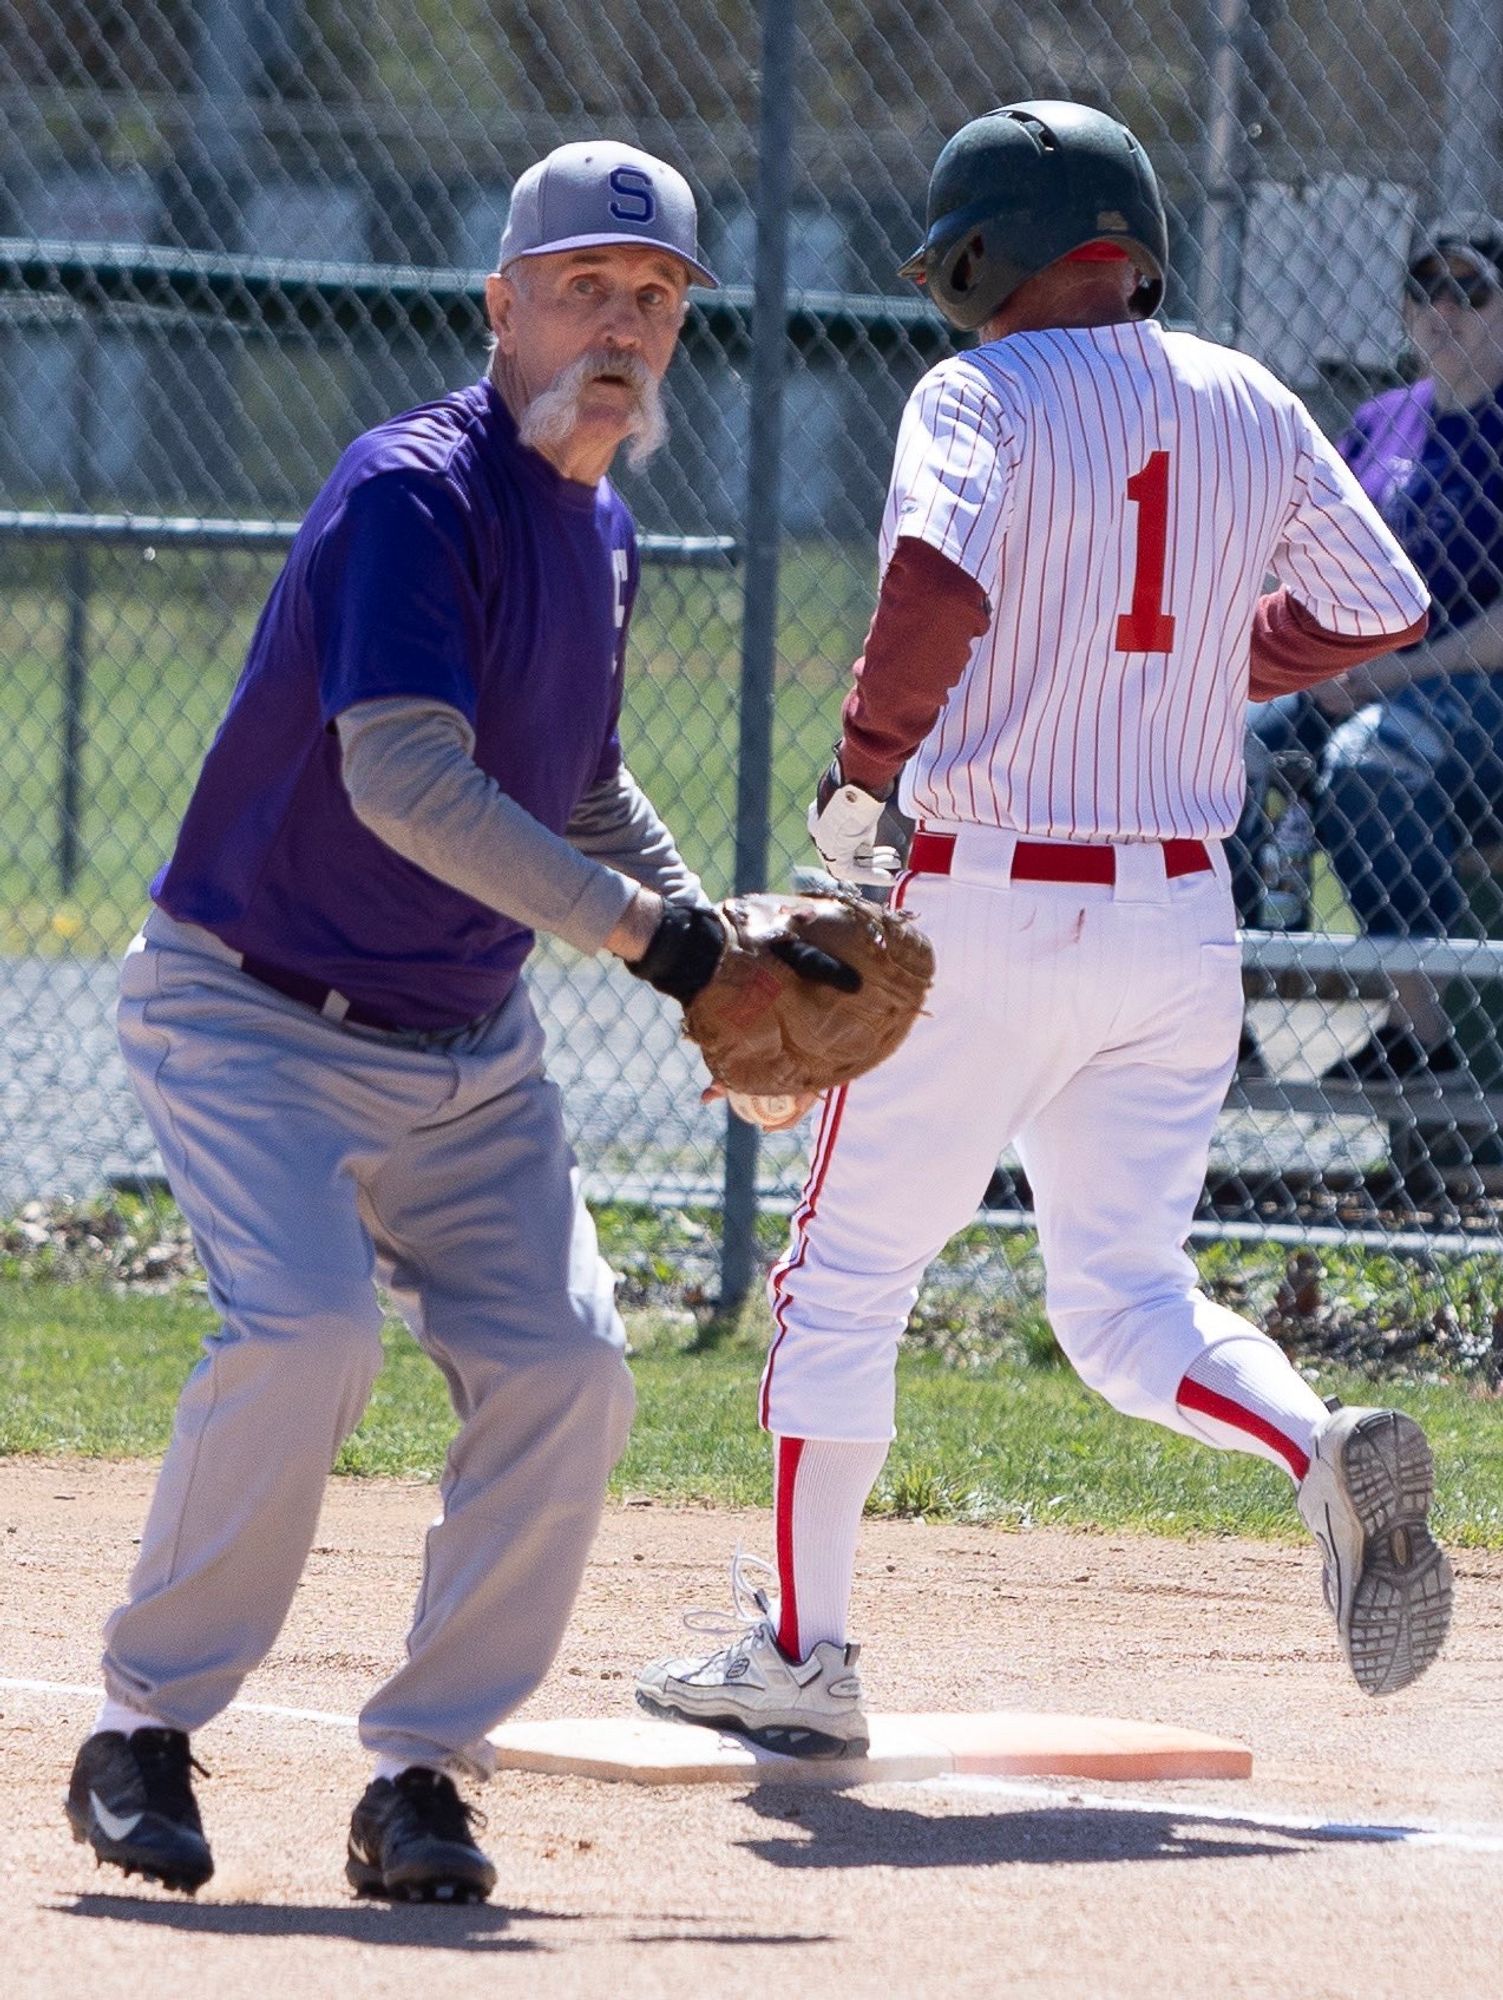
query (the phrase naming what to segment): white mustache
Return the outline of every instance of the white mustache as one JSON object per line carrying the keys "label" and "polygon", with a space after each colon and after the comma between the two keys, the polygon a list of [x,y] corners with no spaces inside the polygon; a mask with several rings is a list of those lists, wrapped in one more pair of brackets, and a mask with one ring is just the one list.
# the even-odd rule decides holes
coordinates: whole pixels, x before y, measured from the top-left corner
{"label": "white mustache", "polygon": [[519,425],[520,441],[532,448],[566,443],[578,423],[581,394],[590,382],[606,376],[622,379],[632,393],[633,402],[628,425],[628,462],[634,469],[643,465],[664,442],[668,428],[658,383],[639,355],[591,349],[559,373],[552,383],[525,407]]}

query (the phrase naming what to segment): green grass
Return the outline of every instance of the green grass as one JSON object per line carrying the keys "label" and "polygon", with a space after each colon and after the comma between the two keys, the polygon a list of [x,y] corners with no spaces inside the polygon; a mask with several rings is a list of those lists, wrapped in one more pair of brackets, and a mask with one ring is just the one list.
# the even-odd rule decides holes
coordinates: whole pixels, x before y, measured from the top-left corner
{"label": "green grass", "polygon": [[[81,837],[86,865],[66,893],[57,869],[66,613],[64,597],[24,566],[0,595],[0,704],[11,723],[0,739],[0,950],[118,951],[140,921],[148,880],[168,854],[205,750],[228,701],[274,570],[272,563],[240,555],[169,555],[148,564],[136,552],[91,554]],[[634,620],[623,740],[633,769],[717,895],[730,887],[739,731],[740,577],[734,573],[648,567]],[[870,550],[790,548],[783,569],[773,784],[772,880],[784,880],[791,859],[805,859],[804,810],[837,733],[841,694],[869,615],[874,575]]]}
{"label": "green grass", "polygon": [[[956,1368],[932,1353],[906,1356],[900,1372],[900,1435],[874,1497],[874,1511],[1018,1526],[1050,1524],[1188,1534],[1298,1535],[1285,1479],[1261,1462],[1206,1450],[1150,1425],[1122,1419],[1082,1388],[1069,1371],[1007,1360]],[[0,1453],[126,1457],[155,1455],[167,1441],[176,1393],[212,1320],[203,1298],[181,1292],[160,1296],[39,1280],[0,1282]],[[699,1347],[678,1319],[648,1313],[631,1318],[640,1409],[631,1447],[613,1482],[616,1492],[678,1502],[765,1506],[769,1497],[767,1450],[754,1422],[760,1342],[734,1331],[718,1347]],[[1440,1469],[1442,1532],[1457,1546],[1503,1547],[1503,1434],[1494,1400],[1454,1384],[1404,1385],[1393,1398],[1427,1424]],[[439,1375],[401,1330],[390,1327],[387,1362],[364,1420],[338,1461],[344,1473],[435,1477],[453,1424]],[[1372,1383],[1332,1373],[1318,1387],[1373,1401]]]}
{"label": "green grass", "polygon": [[[1463,1384],[1483,1394],[1503,1390],[1503,1260],[1489,1254],[1397,1255],[1359,1246],[1310,1248],[1217,1239],[1192,1248],[1202,1290],[1274,1336],[1306,1370],[1359,1370],[1378,1380]],[[1064,1366],[1047,1317],[1043,1266],[1034,1232],[994,1228],[979,1222],[956,1234],[932,1265],[909,1323],[907,1352],[932,1355],[954,1369],[986,1371],[999,1362],[1044,1369]],[[204,1280],[183,1217],[167,1195],[118,1192],[83,1203],[29,1204],[20,1215],[0,1219],[0,1284],[124,1286],[189,1295]],[[675,1328],[704,1352],[733,1332],[765,1338],[765,1309],[756,1301],[737,1330],[715,1315],[720,1263],[719,1216],[715,1210],[605,1201],[593,1205],[602,1253],[619,1276],[621,1307],[652,1329]],[[756,1229],[759,1261],[767,1269],[784,1249],[788,1225],[784,1216],[763,1210]]]}

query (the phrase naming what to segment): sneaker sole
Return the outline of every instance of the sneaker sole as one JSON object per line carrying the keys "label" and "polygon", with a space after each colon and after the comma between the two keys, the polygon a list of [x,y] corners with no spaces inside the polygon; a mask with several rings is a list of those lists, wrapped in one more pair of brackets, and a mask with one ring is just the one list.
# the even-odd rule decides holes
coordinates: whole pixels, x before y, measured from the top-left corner
{"label": "sneaker sole", "polygon": [[121,1841],[112,1840],[94,1825],[92,1818],[79,1816],[70,1805],[65,1808],[75,1843],[91,1847],[98,1866],[108,1865],[117,1868],[126,1876],[157,1882],[165,1889],[191,1897],[212,1878],[214,1870],[211,1857],[206,1863],[181,1868]]}
{"label": "sneaker sole", "polygon": [[1431,1533],[1427,1518],[1433,1498],[1434,1477],[1432,1453],[1420,1425],[1401,1413],[1380,1410],[1356,1424],[1343,1445],[1341,1463],[1349,1496],[1364,1536],[1363,1561],[1352,1604],[1347,1637],[1350,1666],[1360,1687],[1371,1696],[1393,1693],[1415,1682],[1442,1650],[1451,1622],[1453,1591],[1452,1566]]}
{"label": "sneaker sole", "polygon": [[866,1757],[869,1749],[868,1737],[839,1737],[803,1724],[752,1724],[736,1714],[687,1713],[638,1689],[635,1697],[639,1707],[656,1718],[692,1726],[701,1726],[733,1734],[775,1753],[813,1761]]}

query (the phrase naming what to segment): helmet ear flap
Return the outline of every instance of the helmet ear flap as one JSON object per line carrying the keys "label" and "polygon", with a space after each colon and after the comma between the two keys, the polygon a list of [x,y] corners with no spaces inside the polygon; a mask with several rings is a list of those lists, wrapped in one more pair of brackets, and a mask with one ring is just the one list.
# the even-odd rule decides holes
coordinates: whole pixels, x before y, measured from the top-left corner
{"label": "helmet ear flap", "polygon": [[1165,285],[1162,277],[1140,272],[1138,281],[1130,300],[1130,309],[1138,319],[1149,319],[1156,313],[1164,298]]}
{"label": "helmet ear flap", "polygon": [[946,277],[948,288],[957,300],[962,300],[970,293],[984,267],[985,251],[985,236],[979,230],[972,233],[953,254]]}

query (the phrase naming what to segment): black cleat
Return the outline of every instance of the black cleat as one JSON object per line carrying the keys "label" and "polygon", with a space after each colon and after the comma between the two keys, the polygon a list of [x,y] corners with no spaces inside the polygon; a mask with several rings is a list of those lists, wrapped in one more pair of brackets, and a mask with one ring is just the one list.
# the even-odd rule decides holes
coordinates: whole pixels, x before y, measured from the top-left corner
{"label": "black cleat", "polygon": [[112,1730],[87,1737],[75,1760],[65,1807],[75,1841],[91,1845],[99,1863],[111,1863],[125,1873],[159,1881],[165,1888],[191,1895],[212,1877],[214,1868],[192,1787],[191,1770],[207,1775],[190,1753],[188,1736],[180,1731],[152,1726],[127,1735]]}
{"label": "black cleat", "polygon": [[484,1902],[496,1883],[496,1869],[471,1838],[471,1828],[484,1817],[460,1798],[450,1777],[422,1766],[412,1766],[393,1779],[375,1778],[353,1811],[345,1875],[358,1894],[419,1902]]}

